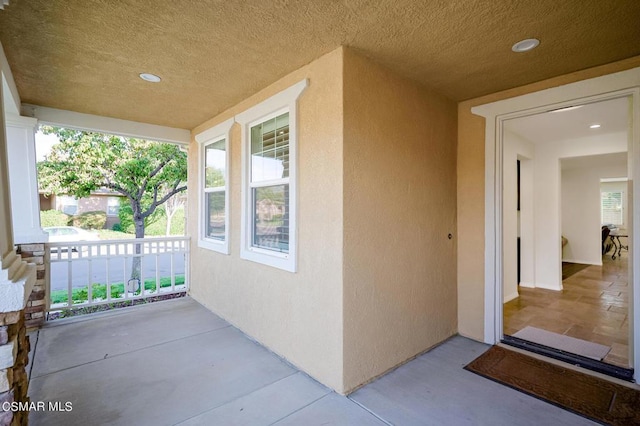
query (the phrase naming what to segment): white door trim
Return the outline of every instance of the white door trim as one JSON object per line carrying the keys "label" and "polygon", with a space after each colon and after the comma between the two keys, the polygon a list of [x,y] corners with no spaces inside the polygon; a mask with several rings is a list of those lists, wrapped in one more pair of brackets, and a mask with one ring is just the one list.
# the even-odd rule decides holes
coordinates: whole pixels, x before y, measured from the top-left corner
{"label": "white door trim", "polygon": [[[491,103],[471,108],[472,113],[485,117],[486,121],[485,135],[485,260],[484,341],[489,344],[495,344],[503,338],[502,279],[502,184],[503,124],[505,120],[527,116],[573,105],[589,103],[628,96],[632,97],[632,110],[633,122],[629,143],[629,179],[633,217],[630,224],[632,239],[629,255],[632,262],[631,272],[640,271],[640,250],[633,250],[640,246],[640,232],[634,232],[635,228],[640,230],[640,185],[634,185],[634,181],[640,178],[640,67],[629,70],[577,82]],[[636,382],[640,377],[640,274],[630,275],[630,298],[631,302],[630,323],[630,340],[629,344],[631,365],[635,370]]]}

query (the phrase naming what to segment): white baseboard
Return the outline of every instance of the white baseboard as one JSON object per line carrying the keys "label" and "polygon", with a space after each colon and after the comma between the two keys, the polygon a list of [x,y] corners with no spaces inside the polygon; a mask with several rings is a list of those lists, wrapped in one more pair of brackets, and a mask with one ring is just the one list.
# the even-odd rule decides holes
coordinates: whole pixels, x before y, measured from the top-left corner
{"label": "white baseboard", "polygon": [[519,284],[521,287],[530,288],[536,288],[536,285],[533,283],[524,282],[520,282]]}
{"label": "white baseboard", "polygon": [[562,291],[562,285],[559,286],[555,285],[548,284],[542,283],[538,283],[535,288],[539,288],[549,290],[558,291]]}
{"label": "white baseboard", "polygon": [[564,262],[573,263],[585,264],[598,266],[602,266],[602,261],[600,258],[599,262],[595,262],[591,261],[576,259],[564,259],[563,257],[562,261]]}
{"label": "white baseboard", "polygon": [[519,294],[516,292],[504,297],[504,299],[503,303],[506,303],[519,297]]}

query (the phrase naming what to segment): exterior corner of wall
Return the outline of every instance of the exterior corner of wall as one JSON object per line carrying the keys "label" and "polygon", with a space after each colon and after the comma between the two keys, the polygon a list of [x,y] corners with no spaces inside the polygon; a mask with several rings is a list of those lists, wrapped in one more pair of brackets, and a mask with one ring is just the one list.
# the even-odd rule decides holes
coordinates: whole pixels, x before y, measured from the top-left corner
{"label": "exterior corner of wall", "polygon": [[325,385],[338,391],[343,390],[342,233],[342,148],[343,138],[342,83],[342,48],[339,48],[298,69],[195,128],[192,136],[248,109],[303,79],[310,83],[298,100],[298,272],[292,273],[243,259],[240,255],[240,244],[242,197],[242,129],[236,125],[231,128],[229,177],[230,189],[229,215],[230,225],[230,254],[226,255],[197,247],[198,223],[198,151],[196,142],[192,141],[189,148],[189,197],[195,201],[188,205],[188,231],[191,236],[191,294],[193,298],[268,348]]}
{"label": "exterior corner of wall", "polygon": [[344,193],[344,259],[343,263],[344,325],[344,374],[343,391],[347,393],[445,339],[455,332],[457,320],[455,241],[448,239],[448,234],[456,235],[456,104],[449,100],[349,49],[344,50]]}

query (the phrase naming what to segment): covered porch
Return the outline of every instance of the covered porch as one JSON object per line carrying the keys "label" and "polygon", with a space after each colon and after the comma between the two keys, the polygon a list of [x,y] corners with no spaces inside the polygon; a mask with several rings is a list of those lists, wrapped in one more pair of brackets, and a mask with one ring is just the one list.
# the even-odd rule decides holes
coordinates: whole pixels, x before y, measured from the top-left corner
{"label": "covered porch", "polygon": [[228,424],[277,425],[351,424],[355,425],[414,424],[445,425],[501,424],[522,425],[554,424],[573,425],[595,424],[586,419],[466,371],[462,367],[485,351],[489,346],[457,336],[345,397],[328,389],[245,335],[240,331],[190,298],[187,297],[104,313],[53,321],[31,335],[30,396],[32,401],[60,402],[59,407],[72,407],[69,411],[34,411],[30,413],[30,424],[65,425],[101,424],[172,425]]}

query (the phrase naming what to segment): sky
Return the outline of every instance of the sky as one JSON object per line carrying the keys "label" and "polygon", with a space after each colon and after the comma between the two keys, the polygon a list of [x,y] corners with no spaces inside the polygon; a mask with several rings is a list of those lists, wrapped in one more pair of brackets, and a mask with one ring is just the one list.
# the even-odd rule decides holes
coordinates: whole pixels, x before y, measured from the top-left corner
{"label": "sky", "polygon": [[58,142],[57,136],[53,134],[47,135],[44,134],[40,131],[38,131],[35,136],[36,156],[36,161],[39,162],[45,159],[43,158],[50,153],[52,146]]}

